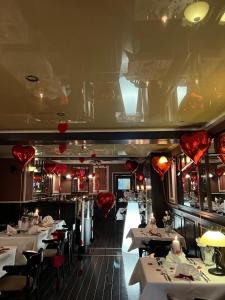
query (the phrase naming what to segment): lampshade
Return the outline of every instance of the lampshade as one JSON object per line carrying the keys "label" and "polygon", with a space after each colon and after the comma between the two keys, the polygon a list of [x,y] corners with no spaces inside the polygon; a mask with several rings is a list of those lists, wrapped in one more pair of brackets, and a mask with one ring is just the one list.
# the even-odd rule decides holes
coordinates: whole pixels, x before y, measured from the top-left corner
{"label": "lampshade", "polygon": [[222,232],[218,231],[208,231],[204,233],[199,240],[200,244],[207,246],[218,247],[225,247],[225,236]]}
{"label": "lampshade", "polygon": [[195,2],[187,6],[184,12],[184,15],[187,20],[192,23],[197,23],[203,20],[206,16],[208,12],[209,8],[209,4],[205,1],[197,1],[199,2]]}

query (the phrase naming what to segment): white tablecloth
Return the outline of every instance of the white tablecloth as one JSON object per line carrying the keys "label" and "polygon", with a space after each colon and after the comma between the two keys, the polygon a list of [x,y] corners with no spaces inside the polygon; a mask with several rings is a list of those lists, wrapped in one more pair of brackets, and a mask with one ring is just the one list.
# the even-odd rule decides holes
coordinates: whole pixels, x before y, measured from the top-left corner
{"label": "white tablecloth", "polygon": [[[200,259],[193,259],[196,263],[196,267],[201,267],[201,269],[207,276],[211,280],[207,283],[201,276],[199,281],[193,281],[174,278],[174,272],[176,271],[170,269],[166,264],[163,264],[163,268],[157,264],[155,258],[147,257],[139,258],[131,277],[129,284],[132,285],[139,282],[141,286],[142,294],[141,292],[140,300],[167,300],[167,293],[181,300],[193,300],[196,298],[211,300],[225,300],[225,277],[214,276],[209,274],[206,267],[205,267]],[[164,268],[171,279],[171,281],[167,281],[164,277],[160,270],[162,270]]]}
{"label": "white tablecloth", "polygon": [[15,263],[16,249],[18,248],[15,246],[8,246],[8,245],[4,247],[7,248],[9,248],[9,250],[7,250],[4,252],[0,253],[0,277],[1,277],[7,272],[3,271],[3,266],[8,265],[14,265]]}
{"label": "white tablecloth", "polygon": [[40,249],[40,248],[44,248],[47,246],[41,241],[45,239],[50,239],[52,238],[51,233],[55,231],[57,229],[61,229],[65,222],[64,220],[58,220],[60,221],[55,221],[53,225],[49,227],[45,228],[39,233],[34,234],[20,233],[15,235],[9,236],[4,232],[0,232],[0,246],[10,245],[11,246],[17,246],[16,257],[16,264],[20,264],[25,263],[25,260],[22,254],[24,250],[31,250],[36,251]]}
{"label": "white tablecloth", "polygon": [[186,243],[184,237],[182,236],[178,233],[174,231],[173,230],[170,234],[166,233],[164,228],[158,228],[158,233],[161,235],[159,236],[149,234],[145,228],[131,228],[128,233],[127,236],[127,238],[131,238],[132,240],[131,244],[128,250],[129,251],[130,251],[137,248],[144,248],[143,241],[145,242],[149,242],[151,240],[171,241],[177,236],[180,241],[182,246],[185,248],[186,248]]}

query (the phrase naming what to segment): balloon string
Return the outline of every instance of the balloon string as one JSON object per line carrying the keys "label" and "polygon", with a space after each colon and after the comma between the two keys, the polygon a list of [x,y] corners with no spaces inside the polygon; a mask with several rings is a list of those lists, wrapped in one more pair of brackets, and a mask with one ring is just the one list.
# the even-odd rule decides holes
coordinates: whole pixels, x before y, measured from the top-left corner
{"label": "balloon string", "polygon": [[21,178],[20,183],[20,197],[19,212],[19,221],[21,218],[21,213],[22,207],[22,203],[23,189],[23,169],[22,167],[21,173],[21,177],[20,180]]}
{"label": "balloon string", "polygon": [[163,191],[164,199],[166,202],[167,202],[165,190],[164,180],[162,180]]}

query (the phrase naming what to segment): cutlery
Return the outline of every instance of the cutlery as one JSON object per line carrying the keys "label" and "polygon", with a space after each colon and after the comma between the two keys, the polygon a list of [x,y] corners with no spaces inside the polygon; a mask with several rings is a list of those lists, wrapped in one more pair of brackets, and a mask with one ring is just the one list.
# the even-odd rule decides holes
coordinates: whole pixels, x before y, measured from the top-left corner
{"label": "cutlery", "polygon": [[166,280],[167,282],[168,280],[168,279],[165,273],[162,273],[162,274]]}
{"label": "cutlery", "polygon": [[210,280],[206,274],[204,272],[200,271],[201,276],[205,279],[206,283],[207,282]]}

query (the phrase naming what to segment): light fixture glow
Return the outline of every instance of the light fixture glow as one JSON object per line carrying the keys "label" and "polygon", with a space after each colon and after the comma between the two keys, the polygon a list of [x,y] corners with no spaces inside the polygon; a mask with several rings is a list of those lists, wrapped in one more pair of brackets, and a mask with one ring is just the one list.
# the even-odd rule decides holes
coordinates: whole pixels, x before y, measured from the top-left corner
{"label": "light fixture glow", "polygon": [[162,23],[165,24],[166,24],[168,20],[168,16],[167,15],[163,15],[161,18]]}
{"label": "light fixture glow", "polygon": [[184,12],[185,19],[192,23],[197,23],[203,20],[206,16],[209,10],[209,4],[205,1],[197,1],[199,2],[195,2],[187,6]]}
{"label": "light fixture glow", "polygon": [[168,161],[168,160],[165,156],[161,156],[159,160],[159,163],[162,164],[169,162]]}
{"label": "light fixture glow", "polygon": [[67,179],[71,179],[71,174],[67,174],[66,177]]}
{"label": "light fixture glow", "polygon": [[186,173],[185,178],[190,178],[190,176],[191,175],[187,174]]}
{"label": "light fixture glow", "polygon": [[219,24],[221,25],[225,25],[225,12],[224,12],[220,19]]}

